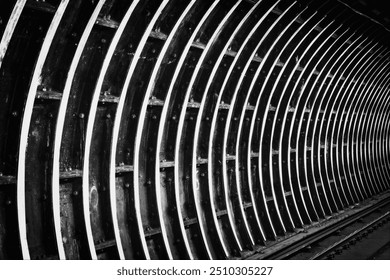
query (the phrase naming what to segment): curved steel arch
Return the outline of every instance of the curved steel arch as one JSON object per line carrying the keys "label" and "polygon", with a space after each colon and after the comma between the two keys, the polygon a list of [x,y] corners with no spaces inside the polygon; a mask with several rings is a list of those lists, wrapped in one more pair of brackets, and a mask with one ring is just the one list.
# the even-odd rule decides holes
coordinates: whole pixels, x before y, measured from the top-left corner
{"label": "curved steel arch", "polygon": [[228,259],[245,258],[300,232],[349,211],[355,205],[388,192],[390,179],[390,72],[388,30],[339,2],[260,0],[214,1],[190,0],[100,1],[66,0],[14,0],[0,3],[1,29],[0,62],[0,258],[53,259]]}

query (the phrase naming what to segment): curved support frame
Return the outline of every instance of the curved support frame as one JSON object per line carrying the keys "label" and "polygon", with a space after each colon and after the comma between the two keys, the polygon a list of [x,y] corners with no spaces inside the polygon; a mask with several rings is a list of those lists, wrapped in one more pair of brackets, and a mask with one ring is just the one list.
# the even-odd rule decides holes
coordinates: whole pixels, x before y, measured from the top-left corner
{"label": "curved support frame", "polygon": [[15,29],[18,23],[23,10],[27,0],[17,0],[17,2],[14,7],[11,14],[7,24],[0,42],[0,70],[1,68],[2,62],[7,51],[9,43],[11,39]]}
{"label": "curved support frame", "polygon": [[[154,66],[152,74],[149,81],[142,105],[140,114],[138,119],[139,121],[137,125],[136,138],[134,151],[134,175],[135,185],[140,183],[136,181],[140,178],[137,174],[141,173],[138,168],[138,164],[140,156],[140,149],[142,137],[142,132],[144,128],[144,124],[149,98],[151,98],[153,93],[155,80],[156,78],[163,59],[167,52],[168,48],[173,40],[176,33],[182,22],[187,15],[190,10],[195,3],[195,0],[192,0],[188,5],[179,18],[173,28],[165,42],[161,51]],[[163,238],[165,246],[169,259],[174,259],[171,251],[172,240],[170,241],[167,234],[166,229],[165,223],[166,223],[161,203],[161,194],[160,169],[160,162],[156,160],[155,165],[155,180],[156,196],[158,211],[159,220],[161,228]],[[186,245],[187,255],[190,252],[189,247],[187,242]],[[183,224],[181,230],[183,234],[184,229]]]}
{"label": "curved support frame", "polygon": [[[229,18],[233,13],[241,2],[240,0],[233,6],[225,16],[216,29],[210,38],[201,56],[198,61],[194,70],[189,84],[185,96],[184,101],[180,115],[176,139],[175,150],[175,154],[174,158],[177,159],[179,158],[180,149],[180,145],[185,116],[189,97],[196,78],[204,61],[212,46],[215,41],[218,40],[218,36],[223,27],[226,23]],[[195,205],[201,232],[203,240],[205,240],[206,249],[209,255],[210,259],[214,259],[216,257],[212,255],[210,248],[211,247],[211,242],[206,232],[205,223],[204,219],[205,215],[204,211],[201,206],[199,197],[198,192],[199,188],[198,183],[196,179],[197,178],[196,163],[197,159],[196,155],[196,151],[193,151],[192,160],[192,185],[193,193],[195,200]],[[223,243],[220,231],[219,232],[217,227],[217,233],[220,241],[223,247],[224,252],[227,257],[229,254]]]}
{"label": "curved support frame", "polygon": [[[86,129],[85,145],[83,169],[83,187],[84,209],[85,215],[89,215],[90,185],[89,171],[90,163],[90,149],[93,136],[93,131],[96,120],[96,115],[99,99],[101,93],[104,80],[108,68],[120,40],[123,35],[124,30],[130,19],[130,18],[139,2],[139,1],[133,1],[122,20],[112,40],[109,48],[106,54],[93,95]],[[115,160],[113,164],[110,165],[110,170],[109,174],[110,178],[110,202],[112,219],[116,245],[120,259],[125,259],[124,250],[122,244],[118,222],[116,202],[115,168]],[[89,239],[91,250],[95,251],[94,245],[91,247],[94,242],[93,237],[91,241]],[[91,20],[96,21],[96,14]],[[93,257],[93,259],[97,258],[96,251]]]}
{"label": "curved support frame", "polygon": [[[257,51],[264,42],[278,22],[283,19],[286,14],[291,8],[293,4],[285,10],[265,33],[252,52],[249,59],[245,65],[233,94],[232,103],[229,109],[228,118],[230,123],[234,113],[234,109],[237,107],[236,103],[239,92],[244,80],[245,76],[250,66],[251,62],[255,59]],[[236,147],[235,145],[236,161],[235,165],[236,169],[236,185],[240,184],[240,169],[239,165],[240,147],[240,143],[245,115],[250,96],[250,89],[246,94],[240,114],[240,117],[238,125]],[[260,220],[259,209],[255,196],[252,179],[248,172],[248,187],[252,205],[254,210],[255,218],[264,242],[267,241],[267,238]],[[248,144],[247,155],[247,170],[251,170],[251,149]],[[228,135],[230,128],[228,125],[225,132],[223,150],[225,151],[227,148]],[[265,201],[263,201],[269,222],[271,219]],[[292,20],[281,32],[283,35],[293,22]],[[270,224],[274,239],[276,234],[271,222]],[[265,197],[263,188],[261,188],[263,198]],[[280,35],[275,42],[276,43],[281,36]],[[261,68],[261,62],[258,67]],[[238,107],[237,111],[240,111]]]}
{"label": "curved support frame", "polygon": [[[370,120],[373,114],[371,113],[370,114],[366,114],[366,116],[363,120],[359,120],[359,125],[363,121],[362,127],[366,128],[366,136],[361,132],[361,138],[364,144],[364,159],[368,161],[369,169],[366,170],[372,174],[375,186],[377,186],[378,192],[384,192],[386,184],[378,173],[377,170],[378,167],[376,167],[372,164],[373,150],[370,146],[372,142],[370,132],[375,125],[372,122],[370,127]],[[368,110],[370,110],[372,106],[371,103],[375,101],[376,92],[372,90],[362,104],[362,112],[373,112]],[[383,83],[386,77],[385,72],[381,72],[380,70],[389,69],[390,63],[385,61],[384,60],[385,65],[380,67],[379,71],[379,77],[375,77],[378,81],[374,83],[373,89],[375,89],[375,83],[378,88],[378,83]],[[358,127],[358,138],[359,136],[359,130],[361,127]],[[370,90],[368,86],[367,91]]]}
{"label": "curved support frame", "polygon": [[[298,35],[301,30],[312,21],[317,13],[315,11],[292,35],[289,39],[284,45],[281,49],[277,56],[274,60],[272,65],[259,92],[260,92],[259,97],[256,102],[254,113],[252,117],[249,135],[249,140],[248,147],[252,147],[252,140],[255,120],[258,114],[260,103],[260,97],[264,94],[265,90],[265,86],[269,84],[270,79],[271,75],[276,67],[281,55],[290,44],[294,38]],[[279,220],[280,225],[283,232],[285,235],[286,231],[285,221],[283,221],[279,208],[279,203],[278,203],[274,187],[272,183],[272,173],[271,175],[271,189],[273,200],[274,205],[275,203],[276,214]],[[266,122],[266,115],[269,113],[266,111],[264,116],[261,121],[260,136],[259,134],[260,144],[261,148],[264,144],[264,137]],[[263,151],[259,151],[259,157],[258,161],[260,182],[261,185],[264,185],[263,176],[261,172],[263,164],[262,156],[260,155]],[[308,32],[300,39],[300,43],[296,45],[294,49],[291,53],[295,53],[296,50],[299,44],[304,41],[310,32]],[[270,108],[271,102],[271,96],[268,96],[266,105],[265,106],[266,108]],[[284,72],[285,67],[292,58],[291,54],[286,63],[283,66],[280,72],[281,73]],[[310,31],[314,30],[317,22],[312,24]],[[255,75],[256,79],[260,73],[260,67]],[[291,216],[288,216],[288,220],[289,224],[292,224]],[[270,160],[272,160],[272,152],[270,155]],[[273,93],[275,87],[275,83],[272,90]],[[277,80],[281,79],[279,74]],[[318,22],[319,22],[323,19],[321,18]]]}
{"label": "curved support frame", "polygon": [[[120,95],[116,113],[115,118],[112,137],[113,140],[111,144],[110,170],[110,174],[113,174],[115,167],[117,148],[120,126],[122,120],[122,116],[124,109],[126,94],[132,76],[142,51],[151,32],[153,27],[162,11],[168,3],[168,0],[164,0],[160,5],[157,12],[155,13],[143,35],[141,40],[135,52],[126,77],[121,95]],[[146,259],[150,259],[150,255],[148,251],[147,242],[146,244],[145,234],[142,222],[141,211],[141,207],[139,197],[139,187],[138,182],[139,170],[138,163],[135,159],[134,164],[134,201],[137,221],[141,244],[143,248]],[[111,185],[110,188],[115,188],[115,185]],[[110,182],[113,183],[112,180],[111,178]]]}
{"label": "curved support frame", "polygon": [[390,190],[390,51],[387,39],[389,32],[342,3],[290,0],[259,0],[213,1],[187,0],[135,1],[101,0],[91,2],[64,0],[34,3],[29,0],[10,0],[1,6],[0,65],[1,122],[0,203],[0,222],[4,228],[0,233],[0,258],[47,259],[85,258],[90,259],[230,259],[243,258],[268,246],[286,239],[317,223],[320,224]]}
{"label": "curved support frame", "polygon": [[[272,123],[271,136],[270,138],[273,140],[275,136],[276,125],[276,121],[278,117],[278,113],[281,111],[283,112],[281,106],[282,99],[287,95],[287,88],[290,84],[294,73],[298,70],[299,64],[309,51],[320,38],[321,36],[334,22],[331,22],[324,27],[311,41],[307,46],[296,62],[296,64],[293,69],[288,76],[288,77],[278,101],[276,108],[275,116]],[[294,205],[295,209],[291,209],[296,211],[298,217],[299,223],[298,225],[292,220],[289,208],[286,199],[285,190],[284,192],[283,175],[281,174],[281,167],[278,172],[281,187],[283,192],[284,204],[290,217],[291,222],[297,227],[303,227],[303,222],[301,216],[298,211],[293,188],[291,190]],[[311,61],[311,58],[315,56],[315,54],[313,54],[301,71],[301,72],[289,97],[286,105],[290,104],[293,94],[297,88],[299,84],[307,67]],[[283,115],[283,119],[281,127],[281,131],[284,131],[284,125],[287,114],[282,113]],[[271,156],[269,164],[270,168],[270,173],[273,174],[273,160]],[[317,49],[317,52],[325,44],[330,37],[326,38],[328,39],[323,40],[321,44]],[[282,145],[282,138],[280,135],[278,145],[278,152]],[[279,151],[278,161],[280,166],[282,166],[282,157]],[[269,152],[272,156],[273,143],[271,142],[269,146]],[[295,55],[295,49],[291,54],[287,61],[289,61]],[[278,79],[284,72],[283,69],[280,73]],[[271,182],[273,177],[271,174]],[[286,61],[285,65],[289,64]],[[340,25],[336,30],[341,27]],[[274,89],[277,84],[275,83]]]}
{"label": "curved support frame", "polygon": [[[352,104],[348,110],[346,114],[346,120],[352,119],[353,115],[350,117],[351,113],[355,109],[353,105],[354,103],[358,104],[360,99],[363,94],[359,96],[355,94],[350,102]],[[355,88],[358,84],[357,80],[358,81],[367,75],[362,76],[366,70],[361,72],[361,73],[357,79],[355,78],[358,74],[357,72],[354,77],[350,78],[352,79],[348,87],[354,84],[351,90],[353,92],[355,92]],[[344,144],[341,148],[342,159],[341,160],[341,166],[343,166],[343,170],[344,174],[347,174],[345,170],[344,164],[345,164],[344,156],[346,153],[347,160],[350,159],[348,148],[345,154],[344,151]],[[341,134],[340,133],[341,126],[340,126],[336,135],[340,135],[338,140],[342,145],[342,141],[345,136],[341,136],[345,134],[345,130],[347,123],[345,120],[343,127],[343,133]],[[355,165],[352,157],[352,164],[353,174],[358,175],[358,180],[360,180],[355,187],[359,187],[359,183],[363,187],[364,185],[360,176],[360,174],[355,171]],[[347,138],[347,147],[353,147],[349,145],[351,142],[350,140],[353,136],[353,134],[350,135],[352,136]],[[356,91],[359,92],[364,92],[364,89],[360,90],[362,84],[360,83]],[[339,154],[337,152],[336,157],[337,162],[340,162],[339,158]],[[372,195],[371,190],[367,188],[368,195]],[[348,169],[349,177],[352,178],[352,173]],[[339,113],[343,112],[343,115],[346,110],[342,108]],[[366,67],[360,67],[363,69],[372,69],[371,65],[370,68]],[[348,96],[348,100],[351,99],[351,96]],[[338,173],[339,178],[342,176]],[[373,76],[375,74],[370,74]],[[349,100],[346,101],[347,104]],[[332,152],[331,156],[334,154]],[[349,126],[352,123],[350,122]],[[377,52],[379,51],[381,50],[377,50]],[[332,137],[333,140],[333,136]]]}
{"label": "curved support frame", "polygon": [[[310,92],[308,100],[314,95],[316,101],[318,100],[318,96],[325,83],[326,78],[330,73],[334,66],[332,66],[328,71],[324,70],[329,66],[332,65],[336,65],[341,59],[349,50],[352,46],[350,45],[343,51],[342,48],[347,43],[343,43],[337,51],[328,61],[319,73],[317,78],[313,84],[313,85],[309,91]],[[317,187],[316,186],[314,191],[316,200],[317,200],[317,204],[314,209],[317,215],[320,214],[317,217],[325,215],[325,211],[323,207],[321,199],[320,199]],[[310,127],[309,122],[304,130],[304,155],[306,155],[307,139],[306,135],[308,135],[308,131]],[[323,77],[319,90],[315,93],[315,85],[318,84],[319,79],[322,75]],[[302,125],[303,121],[303,116],[299,119],[298,132],[302,131],[303,129]],[[317,120],[321,109],[319,105],[319,108],[315,114],[314,120]],[[313,116],[314,110],[310,110],[309,113],[308,119],[313,119],[312,114]],[[306,186],[309,186],[309,178],[307,173],[305,176]],[[300,148],[296,154],[296,162],[298,162]],[[304,164],[304,169],[308,170],[307,166],[307,162],[305,159]],[[336,55],[338,51],[342,51],[342,53],[337,57]],[[351,39],[354,34],[346,40],[346,42]],[[299,134],[297,134],[297,141],[299,141]],[[310,192],[310,188],[308,188],[309,194]],[[333,56],[335,59],[335,61],[333,61]],[[298,175],[298,181],[299,179],[299,173]]]}
{"label": "curved support frame", "polygon": [[[289,24],[286,25],[286,26],[264,56],[264,57],[259,65],[253,78],[250,86],[243,106],[249,103],[250,94],[253,90],[257,79],[265,63],[268,59],[274,46],[279,42],[282,37],[299,16],[303,13],[305,9],[304,9],[298,13]],[[275,228],[271,219],[266,200],[263,185],[260,186],[263,200],[263,204],[265,207],[266,213],[271,229],[272,234],[274,239],[276,239],[276,233]],[[253,132],[254,122],[253,118],[251,124],[251,129],[249,133],[248,141],[247,160],[247,170],[251,170],[251,148],[252,146],[251,141]],[[269,34],[273,28],[269,28],[268,31],[263,38],[256,47],[254,52],[252,53],[251,58],[254,59],[257,50]],[[238,139],[241,139],[242,129],[243,124],[245,115],[242,113],[239,122]],[[257,209],[253,194],[253,185],[252,178],[250,175],[248,178],[248,183],[254,203],[254,208]],[[236,153],[238,156],[238,149],[240,141],[237,141],[236,148]],[[236,87],[234,95],[238,94],[239,87]],[[244,69],[243,73],[247,71],[249,64],[247,64]],[[240,85],[244,77],[243,75],[240,78]],[[278,20],[282,18],[285,14],[284,12]],[[246,110],[244,106],[242,110]],[[276,23],[272,26],[276,26],[277,20]],[[257,102],[257,104],[260,100],[260,97]],[[255,117],[255,114],[252,115]]]}
{"label": "curved support frame", "polygon": [[[227,173],[228,173],[226,162],[227,160],[227,144],[231,121],[232,121],[233,110],[241,84],[249,66],[253,59],[257,50],[264,39],[270,31],[272,27],[274,27],[279,20],[290,8],[290,5],[275,22],[263,36],[263,37],[259,42],[250,56],[243,69],[236,87],[234,91],[231,103],[229,108],[224,131],[222,150],[222,168],[224,185],[227,186],[229,185]],[[269,8],[257,22],[245,39],[237,53],[234,60],[230,66],[218,95],[218,98],[213,115],[211,126],[211,131],[215,130],[216,123],[223,93],[228,82],[232,74],[233,70],[236,66],[241,55],[246,47],[248,42],[252,37],[264,20],[279,2],[278,0],[273,6]],[[238,151],[236,149],[236,161],[235,165],[236,169],[236,185],[238,190],[237,192],[241,214],[244,219],[244,224],[252,245],[255,245],[255,238],[251,232],[243,206],[243,201],[241,193],[241,183],[239,177]],[[259,216],[256,207],[253,191],[250,188],[251,199],[254,209],[255,218],[263,240],[266,239],[260,223]],[[214,148],[214,138],[210,136],[209,143],[208,157],[211,159]],[[209,177],[209,184],[212,184],[211,174],[213,174],[211,161],[209,163],[208,167]],[[230,193],[225,193],[225,200],[230,197]],[[227,202],[228,208],[232,208],[229,204]],[[243,103],[247,105],[247,102]]]}
{"label": "curved support frame", "polygon": [[[342,82],[339,88],[339,91],[334,90],[336,98],[332,105],[329,106],[331,114],[334,114],[334,112],[339,112],[339,108],[335,109],[336,104],[339,105],[344,100],[347,95],[343,94],[349,88],[345,85],[348,83],[350,84],[358,74],[360,69],[363,69],[367,67],[367,63],[371,59],[367,59],[364,55],[356,64],[356,65],[348,74]],[[332,153],[330,153],[330,157],[331,165],[330,172],[329,172],[326,163],[325,165],[325,169],[327,176],[327,180],[330,180],[329,173],[331,174],[332,178],[335,178],[334,171],[334,166],[335,164],[333,160]],[[331,122],[329,121],[325,129],[325,141],[329,140],[329,131],[331,128]],[[361,196],[363,196],[365,192],[364,189],[362,190],[358,187],[356,188]],[[331,132],[330,137],[330,142],[333,143],[333,132]],[[346,183],[351,188],[355,188],[349,184],[348,179],[352,177],[348,176]],[[335,204],[340,210],[340,205],[337,205],[337,201]],[[325,157],[329,153],[325,152]],[[344,174],[346,174],[344,165]],[[338,180],[341,180],[341,177],[338,177]],[[340,75],[343,77],[344,72]],[[359,63],[363,61],[361,66]],[[329,109],[326,106],[325,110]],[[335,118],[337,120],[337,113]],[[357,70],[356,67],[360,67]],[[333,123],[337,123],[334,120]],[[341,205],[341,200],[339,202]],[[336,190],[337,192],[337,187]]]}
{"label": "curved support frame", "polygon": [[[210,94],[209,90],[221,63],[225,53],[237,34],[244,24],[256,9],[260,2],[257,2],[243,18],[233,31],[230,37],[225,44],[216,61],[207,82],[206,88],[205,88],[199,110],[195,128],[195,137],[193,145],[194,149],[193,164],[193,168],[196,173],[196,160],[197,156],[196,154],[199,138],[201,122],[203,118],[204,112],[206,105],[207,94]],[[240,251],[242,251],[244,244],[234,221],[234,215],[230,200],[230,194],[228,186],[226,159],[226,154],[223,148],[222,157],[222,166],[224,195],[229,224],[232,231],[236,243]],[[209,139],[208,158],[208,175],[209,193],[211,205],[214,205],[214,197],[215,189],[213,186],[213,168],[212,164],[213,150],[213,135],[211,134]],[[226,77],[219,93],[212,119],[210,131],[215,131],[216,119],[220,103],[222,96],[222,92],[227,81]],[[227,78],[231,73],[245,45],[246,40],[236,55],[226,75]],[[218,232],[218,222],[215,209],[213,212],[213,219]],[[253,242],[253,239],[250,234],[246,219],[243,220],[246,226],[247,233]],[[223,244],[225,253],[228,258],[229,254],[226,245]],[[249,39],[250,35],[246,37]]]}
{"label": "curved support frame", "polygon": [[[204,15],[194,30],[193,33],[188,41],[180,58],[178,64],[176,68],[165,99],[166,101],[164,104],[161,115],[158,132],[156,155],[157,156],[156,165],[161,163],[160,155],[161,145],[166,123],[171,97],[175,82],[183,66],[185,60],[189,52],[190,48],[194,41],[200,29],[206,20],[214,10],[219,2],[219,0],[213,3]],[[179,164],[176,163],[174,166],[175,182],[175,191],[176,205],[178,210],[177,212],[179,219],[180,226],[184,240],[185,245],[190,259],[195,259],[191,251],[187,235],[184,228],[183,216],[181,212],[180,205],[181,205],[180,198],[180,187],[182,183],[180,179]],[[208,253],[208,256],[211,257],[211,254],[207,244],[208,243],[204,243],[205,247]],[[160,166],[156,166],[156,173]],[[157,179],[159,176],[159,174],[156,174]],[[175,159],[179,158],[176,155]],[[156,186],[160,185],[156,183]]]}
{"label": "curved support frame", "polygon": [[[381,120],[383,116],[384,108],[390,98],[384,94],[385,88],[383,87],[389,79],[390,74],[387,75],[381,83],[377,85],[376,93],[373,94],[379,96],[376,100],[374,95],[371,101],[371,108],[380,108],[371,116],[371,120],[368,126],[370,128],[371,134],[372,139],[381,139]],[[389,180],[387,170],[383,169],[383,166],[381,146],[376,144],[381,142],[380,140],[376,140],[372,149],[374,155],[375,165],[375,169],[378,170],[378,176],[380,176],[383,186],[382,188],[384,192],[388,188]],[[377,136],[377,138],[374,137]]]}
{"label": "curved support frame", "polygon": [[[343,45],[337,47],[337,43],[343,39],[344,39],[344,35],[347,36],[348,29],[342,33],[322,55],[321,57],[313,67],[312,75],[314,75],[314,72],[318,67],[321,62],[325,61],[325,64],[322,68],[317,74],[317,76],[312,85],[311,89],[309,89],[309,92],[313,92],[314,87],[319,81],[320,76],[322,75],[327,66],[331,64],[336,57],[336,55],[341,49]],[[310,94],[303,100],[302,96],[306,89],[309,83],[309,79],[307,79],[302,87],[301,86],[300,92],[302,93],[298,98],[296,107],[297,109],[302,103],[302,113],[298,116],[298,111],[299,110],[295,109],[293,115],[291,119],[291,123],[288,135],[288,143],[291,143],[293,135],[294,125],[293,126],[294,121],[298,121],[298,125],[295,142],[297,143],[300,131],[302,126],[305,109],[308,105],[310,97]],[[313,202],[311,194],[308,188],[308,193],[309,197],[311,210],[312,219],[317,220],[319,218]],[[288,165],[289,178],[290,180],[290,185],[292,184],[291,177],[293,172],[289,163]],[[288,154],[288,162],[292,161],[291,160],[291,152],[287,150]],[[299,187],[301,197],[304,197],[302,189],[302,186]],[[333,52],[329,59],[326,56],[327,54]],[[351,39],[353,35],[348,35],[347,40]],[[300,182],[299,176],[297,176],[298,182]],[[332,50],[334,46],[337,50]],[[309,216],[310,218],[310,213],[307,213]],[[283,139],[283,136],[280,137]],[[290,149],[290,147],[287,148]]]}
{"label": "curved support frame", "polygon": [[[232,34],[222,50],[213,68],[212,73],[209,77],[203,96],[200,110],[197,121],[197,128],[203,117],[207,94],[211,94],[209,91],[211,84],[222,61],[224,54],[230,45],[240,29],[248,18],[255,10],[260,3],[260,0],[250,10],[236,27],[232,33]],[[234,222],[234,218],[233,207],[231,206],[230,197],[229,186],[227,177],[226,156],[225,150],[223,145],[222,152],[222,162],[223,184],[225,198],[225,202],[229,220],[230,226],[234,234],[235,241],[236,241],[241,252],[244,245],[241,237],[239,236],[237,227]],[[236,64],[239,57],[242,52],[243,48],[253,33],[254,29],[252,29],[241,46],[233,60],[226,75],[217,99],[215,108],[213,114],[210,131],[213,132],[215,131],[217,116],[222,97],[222,93],[226,84],[228,78],[231,74],[233,69]],[[208,151],[208,179],[210,200],[212,204],[214,200],[215,189],[213,185],[213,172],[212,159],[214,151],[213,138],[214,138],[212,133],[209,138]],[[253,238],[250,232],[246,219],[244,217],[244,222],[248,236],[253,244]],[[196,136],[194,143],[195,150],[197,146],[198,137]],[[214,223],[218,226],[218,222],[214,213]],[[240,191],[238,193],[240,203],[240,206],[242,206]],[[262,21],[261,19],[258,22],[259,25]],[[229,119],[227,119],[226,123],[229,123]],[[200,134],[195,132],[195,135]],[[262,19],[266,16],[264,15]]]}
{"label": "curved support frame", "polygon": [[[354,109],[353,105],[358,99],[355,94],[349,104],[350,105],[347,104],[351,96],[348,96],[348,100],[345,103],[344,109],[340,109],[338,113],[339,116],[341,113],[341,118],[345,115],[345,119],[343,127],[344,132],[345,132],[345,128],[347,124],[347,120],[351,119],[350,118],[349,116]],[[361,175],[356,173],[354,162],[352,158],[351,161],[352,159],[352,165],[351,163],[352,168],[348,168],[349,177],[352,179],[352,177],[355,177],[355,182],[356,186],[360,184],[362,187],[363,185],[360,176]],[[344,151],[344,145],[342,145],[341,149],[342,153],[341,159],[341,163],[342,167],[344,163],[344,156],[346,153],[347,160],[350,159],[348,148],[345,154]],[[356,79],[352,77],[352,80],[348,86],[348,88],[353,84],[354,84],[351,90],[355,92],[357,84],[358,84]],[[343,137],[340,133],[341,126],[340,126],[336,135],[338,135],[339,140],[337,140],[337,141],[342,143],[345,136]],[[338,153],[336,155],[336,162],[339,163],[340,161],[339,157],[340,157]],[[351,142],[349,137],[347,140],[347,146]],[[358,92],[360,92],[360,88],[362,85],[360,84],[357,89]],[[371,196],[371,192],[369,188],[367,190]],[[343,171],[345,175],[346,173],[345,168],[343,168]],[[349,106],[349,108],[347,112],[346,107]],[[359,79],[363,74],[362,72],[359,77]],[[341,177],[341,175],[339,172],[338,176]],[[333,151],[331,155],[333,158]],[[353,170],[351,174],[351,169]],[[360,180],[360,182],[357,181]]]}
{"label": "curved support frame", "polygon": [[[62,140],[68,102],[69,99],[74,76],[85,46],[94,25],[105,0],[101,0],[96,7],[94,13],[88,23],[79,42],[70,67],[68,73],[59,107],[57,120],[56,123],[56,129],[54,137],[53,158],[52,190],[53,202],[53,208],[55,224],[56,237],[59,248],[61,248],[60,259],[65,259],[66,257],[62,242],[60,204],[60,152]],[[92,259],[96,253],[93,245],[90,249]],[[91,233],[90,224],[86,224],[86,228],[89,228],[89,232]],[[89,242],[90,247],[94,243]],[[86,214],[84,211],[84,217]]]}
{"label": "curved support frame", "polygon": [[[46,35],[33,73],[24,111],[21,131],[20,134],[20,138],[18,160],[17,189],[18,218],[19,230],[23,259],[29,259],[30,257],[28,245],[26,223],[25,194],[25,167],[26,153],[28,136],[34,103],[36,95],[42,68],[50,48],[57,29],[64,14],[69,1],[70,0],[62,0],[54,16]],[[59,244],[58,250],[60,259],[64,256],[63,245]]]}
{"label": "curved support frame", "polygon": [[[340,62],[341,63],[349,59],[352,53],[353,52],[349,53],[351,48],[352,50],[353,44],[357,44],[361,36],[354,40],[351,44],[348,44],[347,48],[344,50],[342,52],[328,71],[323,74],[327,77],[334,70],[336,65]],[[315,98],[314,106],[318,105],[318,109],[315,113],[313,109],[309,113],[308,119],[323,120],[323,118],[319,119],[319,115],[322,110],[322,103],[325,98],[325,94],[319,98]],[[327,197],[324,197],[327,208],[326,212],[318,192],[317,186],[315,185],[315,191],[319,205],[318,206],[321,211],[321,216],[329,215],[330,207],[327,201]],[[324,87],[326,80],[326,78],[322,81],[317,93],[318,96]],[[307,153],[307,147],[308,139],[309,138],[305,137],[304,142],[304,155],[308,154]],[[334,77],[332,77],[325,89],[324,92],[328,92],[329,89]],[[304,135],[309,135],[310,124],[308,124],[305,129]],[[311,166],[314,166],[314,155],[313,153],[310,160],[311,162]],[[309,173],[304,177],[306,177],[306,182],[309,186]],[[315,137],[312,137],[311,143],[310,147],[313,147],[314,143]],[[315,175],[311,173],[312,181],[316,182]],[[317,121],[313,128],[313,135],[317,128]],[[305,159],[305,170],[307,170],[307,162]],[[313,119],[313,114],[316,116]],[[318,164],[320,159],[318,157]],[[321,190],[325,193],[324,189]],[[321,183],[321,189],[323,186]],[[361,45],[364,41],[363,42],[358,45]],[[298,159],[298,153],[297,156]]]}
{"label": "curved support frame", "polygon": [[[322,102],[326,100],[325,104],[324,113],[319,127],[324,127],[324,123],[325,119],[327,120],[326,129],[325,131],[327,131],[330,124],[330,119],[333,112],[332,110],[331,100],[332,96],[337,96],[337,89],[340,84],[344,75],[351,66],[353,70],[349,70],[351,74],[354,70],[361,65],[359,63],[363,61],[364,55],[360,58],[358,58],[361,53],[363,53],[364,47],[351,59],[345,60],[343,65],[347,64],[344,68],[337,71],[334,75],[329,85],[334,84],[333,90],[328,94],[326,99],[324,98],[320,104],[320,108],[324,107]],[[318,139],[316,144],[315,141],[316,137],[313,137],[312,142],[312,148],[317,147],[316,153],[317,155],[317,161],[321,169],[321,156],[320,144],[319,144],[322,140],[323,129],[318,134]],[[334,191],[329,187],[330,196],[327,200],[329,204],[329,209],[330,213],[336,213],[340,211],[339,206],[338,206],[333,193]],[[324,182],[328,182],[331,180],[329,176],[328,169],[326,162],[323,165],[324,171],[322,170],[319,171],[321,183],[324,186]],[[317,132],[316,123],[314,126],[314,132]],[[325,135],[325,141],[327,141],[326,134]],[[345,77],[344,82],[348,79]],[[356,58],[359,61],[355,61]],[[324,158],[323,161],[327,161]],[[327,116],[327,111],[329,113]],[[348,189],[350,187],[347,185]],[[324,176],[324,172],[325,174],[325,179]],[[343,86],[339,86],[341,88]],[[313,161],[313,155],[312,158]],[[337,194],[337,188],[336,191]]]}

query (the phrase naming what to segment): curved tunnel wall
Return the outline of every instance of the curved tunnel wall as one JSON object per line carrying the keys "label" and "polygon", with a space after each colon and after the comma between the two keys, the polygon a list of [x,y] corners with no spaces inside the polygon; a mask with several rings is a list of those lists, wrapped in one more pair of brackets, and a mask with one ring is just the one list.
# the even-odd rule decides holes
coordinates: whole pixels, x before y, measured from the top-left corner
{"label": "curved tunnel wall", "polygon": [[0,13],[0,259],[67,259],[220,259],[243,258],[325,220],[389,189],[389,123],[389,70],[390,64],[389,31],[337,1],[234,1],[172,0],[168,1],[72,0],[10,0],[1,2]]}

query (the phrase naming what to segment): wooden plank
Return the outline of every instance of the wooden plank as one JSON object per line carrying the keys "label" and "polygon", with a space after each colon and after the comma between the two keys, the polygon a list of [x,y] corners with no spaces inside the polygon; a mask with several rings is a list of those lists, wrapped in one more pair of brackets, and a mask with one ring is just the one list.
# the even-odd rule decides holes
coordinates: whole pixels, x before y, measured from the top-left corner
{"label": "wooden plank", "polygon": [[30,9],[32,9],[48,13],[53,14],[56,12],[57,9],[58,8],[53,5],[49,3],[44,1],[40,1],[28,0],[26,4],[26,8],[27,7]]}
{"label": "wooden plank", "polygon": [[1,173],[0,178],[0,186],[2,185],[6,185],[15,184],[16,182],[16,178],[15,176],[3,175]]}
{"label": "wooden plank", "polygon": [[108,248],[116,246],[116,241],[114,240],[107,240],[109,241],[105,241],[97,244],[95,246],[96,251],[100,251]]}
{"label": "wooden plank", "polygon": [[[44,87],[43,88],[40,86],[41,89],[38,89],[36,98],[38,99],[47,100],[55,100],[59,101],[63,98],[63,93],[61,92],[56,91],[52,90],[49,90]],[[103,104],[108,103],[118,103],[119,99],[119,98],[113,95],[104,93],[99,94],[99,102]]]}
{"label": "wooden plank", "polygon": [[105,17],[101,17],[99,16],[96,21],[96,24],[102,26],[114,29],[118,29],[119,25],[119,23],[115,21],[110,18]]}

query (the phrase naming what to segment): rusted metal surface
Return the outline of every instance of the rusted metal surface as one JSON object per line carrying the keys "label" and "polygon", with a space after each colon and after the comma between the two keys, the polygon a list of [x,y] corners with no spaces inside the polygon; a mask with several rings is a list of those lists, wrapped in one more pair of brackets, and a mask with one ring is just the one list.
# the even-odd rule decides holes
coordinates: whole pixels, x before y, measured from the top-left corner
{"label": "rusted metal surface", "polygon": [[390,179],[389,71],[390,67],[389,30],[338,1],[271,0],[267,1],[240,0],[234,1],[173,0],[149,1],[13,0],[0,3],[0,259],[228,259],[245,258],[318,223],[346,212],[352,207],[388,190]]}

